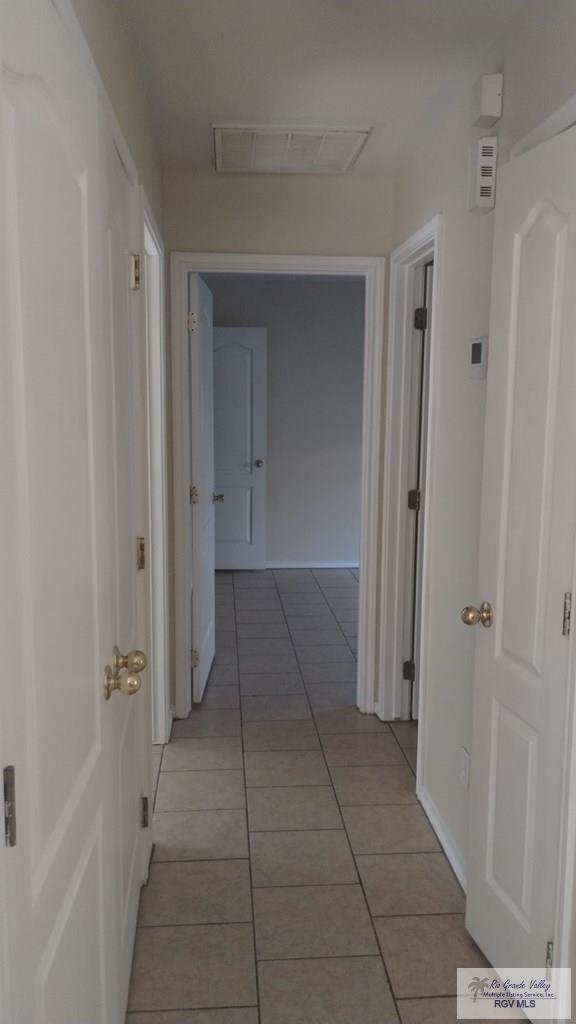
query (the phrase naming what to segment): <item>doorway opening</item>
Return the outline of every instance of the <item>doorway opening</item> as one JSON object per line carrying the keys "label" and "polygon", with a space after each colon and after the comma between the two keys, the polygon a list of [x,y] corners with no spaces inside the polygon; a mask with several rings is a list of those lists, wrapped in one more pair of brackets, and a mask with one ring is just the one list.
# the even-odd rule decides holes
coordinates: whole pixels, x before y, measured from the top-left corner
{"label": "doorway opening", "polygon": [[[305,572],[315,568],[319,571],[361,566],[358,597],[358,667],[355,703],[362,711],[374,713],[378,655],[377,634],[378,563],[377,557],[380,493],[379,481],[383,329],[384,260],[376,258],[349,258],[236,256],[178,253],[173,255],[172,299],[174,408],[176,631],[176,716],[187,717],[193,700],[190,679],[192,661],[194,700],[201,699],[212,661],[194,641],[194,614],[203,622],[200,641],[214,636],[214,629],[206,628],[206,616],[199,614],[198,603],[213,601],[206,571],[204,581],[194,573],[201,571],[207,544],[193,560],[194,527],[220,511],[220,542],[236,545],[235,558],[239,556],[239,540],[254,537],[258,523],[247,521],[247,509],[258,510],[257,494],[247,495],[246,482],[225,477],[214,480],[210,494],[194,482],[203,475],[201,441],[211,414],[197,388],[203,372],[203,351],[214,355],[214,341],[204,342],[201,336],[205,316],[196,309],[201,292],[208,307],[206,280],[217,289],[216,275],[238,285],[238,274],[277,287],[280,280],[291,278],[295,284],[334,281],[334,287],[344,289],[352,280],[362,291],[364,365],[361,384],[362,409],[360,430],[361,444],[355,459],[361,464],[358,557],[287,556],[279,541],[276,553],[269,557],[271,539],[257,546],[261,566],[263,549],[267,552],[263,570]],[[227,375],[228,389],[243,358],[238,348],[250,353],[244,362],[255,367],[260,344],[260,379],[262,375],[264,339],[244,335],[235,346],[230,336],[216,339],[216,349],[225,347],[228,353],[216,373]],[[258,481],[258,471],[268,469],[266,456],[254,449],[251,455],[250,480]],[[298,501],[298,493],[285,492],[276,497],[277,525],[287,505]],[[295,461],[308,455],[304,438],[292,450]],[[311,367],[308,377],[311,382],[328,369]],[[228,324],[227,328],[266,327],[263,323]],[[274,487],[260,487],[265,496],[274,498]],[[297,409],[283,433],[299,419]],[[212,438],[212,455],[203,450],[208,463],[215,452]],[[260,417],[261,427],[266,421],[265,411]],[[231,496],[226,509],[226,488]],[[307,528],[303,522],[303,548]],[[267,431],[262,443],[269,441]]]}

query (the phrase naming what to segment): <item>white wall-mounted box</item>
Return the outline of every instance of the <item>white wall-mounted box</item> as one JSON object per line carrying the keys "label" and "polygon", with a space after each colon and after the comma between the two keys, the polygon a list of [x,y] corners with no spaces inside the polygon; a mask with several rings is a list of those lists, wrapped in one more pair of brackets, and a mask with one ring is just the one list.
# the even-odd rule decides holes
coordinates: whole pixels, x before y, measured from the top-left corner
{"label": "white wall-mounted box", "polygon": [[483,129],[492,127],[502,116],[503,91],[503,77],[502,73],[483,75],[476,84],[473,100],[473,126]]}

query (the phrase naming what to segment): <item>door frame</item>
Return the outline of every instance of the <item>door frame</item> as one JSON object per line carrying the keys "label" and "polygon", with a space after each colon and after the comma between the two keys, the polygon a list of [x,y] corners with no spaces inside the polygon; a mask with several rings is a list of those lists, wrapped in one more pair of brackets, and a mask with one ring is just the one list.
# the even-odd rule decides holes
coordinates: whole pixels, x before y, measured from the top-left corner
{"label": "door frame", "polygon": [[377,709],[379,650],[379,542],[381,503],[380,469],[383,387],[385,259],[381,257],[364,257],[174,252],[171,256],[171,337],[173,397],[174,535],[174,560],[175,578],[174,615],[175,713],[178,718],[186,717],[191,711],[190,654],[185,645],[187,604],[178,585],[178,567],[186,550],[189,474],[184,461],[185,446],[182,432],[186,427],[181,389],[187,341],[186,284],[189,273],[265,274],[345,277],[356,276],[365,280],[364,362],[362,457],[360,573],[357,703],[361,712],[374,713]]}
{"label": "door frame", "polygon": [[393,252],[391,257],[389,330],[384,431],[383,527],[381,579],[382,583],[379,626],[382,638],[379,669],[380,687],[377,714],[384,720],[407,720],[410,716],[409,688],[402,685],[403,639],[403,613],[406,606],[407,579],[405,574],[407,473],[409,453],[411,404],[410,395],[412,382],[411,355],[414,328],[413,312],[418,304],[418,271],[431,259],[434,263],[431,322],[429,339],[428,408],[424,426],[425,438],[426,491],[422,512],[422,584],[420,617],[418,634],[420,690],[416,794],[421,795],[425,787],[422,770],[426,740],[426,703],[430,699],[427,666],[431,600],[429,570],[431,543],[434,475],[432,471],[436,440],[435,422],[439,389],[438,385],[437,352],[440,334],[443,240],[443,217],[437,215]]}
{"label": "door frame", "polygon": [[162,236],[143,190],[142,197],[144,228],[144,266],[146,317],[147,406],[148,532],[146,557],[148,561],[148,634],[152,708],[152,740],[154,744],[166,744],[170,735],[172,720],[170,689],[168,542],[168,516],[167,423],[165,308],[165,255]]}

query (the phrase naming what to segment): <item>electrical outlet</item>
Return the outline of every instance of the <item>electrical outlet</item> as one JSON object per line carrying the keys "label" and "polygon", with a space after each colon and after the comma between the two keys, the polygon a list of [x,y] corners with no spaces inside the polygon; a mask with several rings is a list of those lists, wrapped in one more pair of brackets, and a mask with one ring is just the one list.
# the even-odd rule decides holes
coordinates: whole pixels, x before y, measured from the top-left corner
{"label": "electrical outlet", "polygon": [[460,753],[460,780],[464,788],[468,789],[469,785],[470,765],[470,755],[467,749],[463,747]]}

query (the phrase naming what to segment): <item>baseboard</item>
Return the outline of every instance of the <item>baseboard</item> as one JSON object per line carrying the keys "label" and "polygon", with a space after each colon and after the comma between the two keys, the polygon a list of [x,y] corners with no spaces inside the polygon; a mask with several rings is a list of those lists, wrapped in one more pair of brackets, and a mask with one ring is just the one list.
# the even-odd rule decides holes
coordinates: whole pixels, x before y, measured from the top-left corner
{"label": "baseboard", "polygon": [[452,843],[448,837],[445,830],[442,818],[429,794],[422,788],[417,792],[417,796],[423,808],[429,819],[433,829],[460,884],[466,893],[466,871],[461,859],[456,852]]}
{"label": "baseboard", "polygon": [[289,561],[285,562],[267,562],[268,569],[346,569],[358,569],[360,564],[356,561]]}

